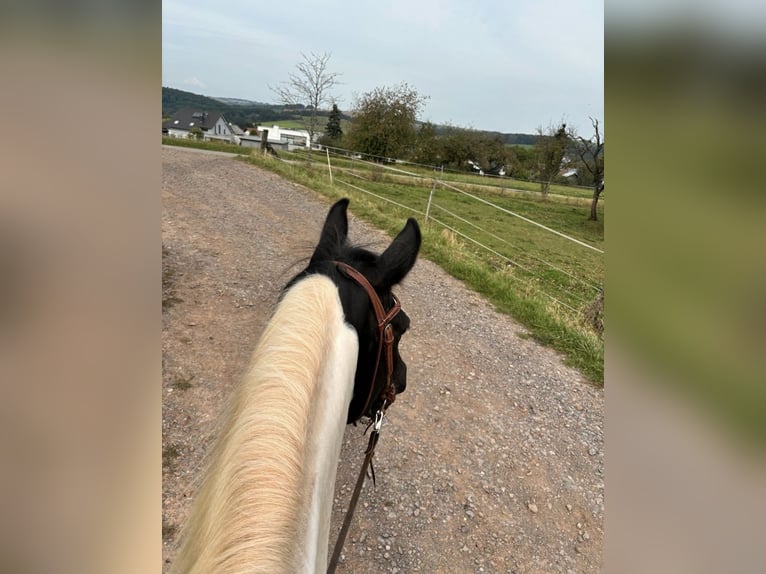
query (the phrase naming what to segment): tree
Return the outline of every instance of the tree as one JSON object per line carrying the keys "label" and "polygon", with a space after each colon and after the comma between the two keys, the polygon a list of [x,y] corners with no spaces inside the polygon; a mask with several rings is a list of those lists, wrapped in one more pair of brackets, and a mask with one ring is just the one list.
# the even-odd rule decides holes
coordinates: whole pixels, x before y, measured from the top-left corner
{"label": "tree", "polygon": [[327,145],[337,145],[340,141],[343,135],[343,131],[341,127],[341,113],[336,103],[333,103],[333,106],[328,118],[323,138],[323,142]]}
{"label": "tree", "polygon": [[497,175],[501,172],[510,161],[510,157],[507,149],[499,136],[491,136],[488,134],[481,134],[478,141],[477,160],[485,173]]}
{"label": "tree", "polygon": [[321,106],[328,104],[331,98],[331,90],[339,83],[338,78],[339,74],[329,72],[327,67],[331,54],[327,53],[319,55],[312,52],[309,56],[301,52],[303,60],[296,65],[297,72],[289,72],[288,80],[280,86],[270,88],[283,104],[291,106],[304,106],[309,112],[309,119],[304,123],[309,134],[310,143],[314,144],[314,136],[317,130],[318,120],[317,113]]}
{"label": "tree", "polygon": [[448,126],[440,142],[441,155],[444,163],[458,169],[474,171],[480,169],[482,173],[498,174],[508,164],[510,157],[506,148],[499,135],[475,130],[452,126]]}
{"label": "tree", "polygon": [[508,149],[509,161],[507,175],[516,178],[527,180],[531,178],[536,169],[536,162],[535,151],[533,147],[527,147],[519,145],[513,145]]}
{"label": "tree", "polygon": [[597,221],[597,206],[599,198],[604,189],[604,143],[600,131],[598,119],[590,118],[595,134],[588,140],[582,137],[577,137],[578,144],[576,148],[582,165],[592,177],[593,192],[589,220],[593,221]]}
{"label": "tree", "polygon": [[538,178],[540,182],[543,198],[547,198],[548,191],[551,183],[559,172],[570,138],[567,128],[565,123],[561,123],[558,127],[550,126],[545,130],[540,126],[537,131],[537,139],[535,144],[538,172]]}
{"label": "tree", "polygon": [[473,160],[471,136],[469,130],[448,124],[445,130],[439,141],[440,146],[440,154],[443,164],[452,168],[465,170],[470,168],[467,160]]}
{"label": "tree", "polygon": [[439,140],[436,131],[436,126],[430,122],[426,122],[420,125],[416,135],[413,153],[411,159],[415,162],[430,165],[435,165],[439,164],[441,160]]}
{"label": "tree", "polygon": [[350,146],[356,151],[385,158],[392,157],[401,157],[411,152],[416,138],[416,120],[428,97],[422,96],[412,87],[405,82],[397,86],[377,88],[358,97],[354,104],[352,124],[348,136]]}

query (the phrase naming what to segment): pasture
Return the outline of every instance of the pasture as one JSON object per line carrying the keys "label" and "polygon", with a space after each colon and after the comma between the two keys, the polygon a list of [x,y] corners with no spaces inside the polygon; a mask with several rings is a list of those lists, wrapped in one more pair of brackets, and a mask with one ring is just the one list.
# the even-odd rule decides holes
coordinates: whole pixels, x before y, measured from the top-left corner
{"label": "pasture", "polygon": [[599,206],[599,222],[588,221],[589,190],[555,186],[546,200],[527,190],[496,185],[504,181],[465,174],[450,174],[453,180],[405,174],[396,164],[389,166],[345,158],[330,157],[334,175],[331,185],[326,155],[315,151],[309,162],[307,153],[282,153],[279,159],[253,154],[247,160],[303,184],[331,198],[346,196],[354,198],[354,212],[391,233],[402,216],[414,216],[424,224],[423,254],[488,298],[501,311],[512,315],[529,329],[532,336],[564,353],[568,361],[597,384],[603,384],[603,338],[589,324],[593,306],[599,298],[604,279],[604,205]]}

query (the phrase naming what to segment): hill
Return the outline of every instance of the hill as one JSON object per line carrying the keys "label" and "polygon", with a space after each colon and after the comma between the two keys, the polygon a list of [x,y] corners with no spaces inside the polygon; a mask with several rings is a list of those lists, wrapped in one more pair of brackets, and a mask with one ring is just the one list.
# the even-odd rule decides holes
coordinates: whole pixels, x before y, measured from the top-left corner
{"label": "hill", "polygon": [[180,109],[188,107],[201,109],[213,112],[222,112],[230,106],[213,98],[167,87],[162,87],[162,106],[163,116],[171,115]]}
{"label": "hill", "polygon": [[491,131],[486,133],[491,136],[499,136],[502,142],[507,145],[522,145],[527,146],[534,145],[537,137],[535,134],[513,133],[504,133]]}
{"label": "hill", "polygon": [[270,106],[270,104],[239,98],[217,97],[212,98],[225,104],[233,106],[244,106],[257,107]]}
{"label": "hill", "polygon": [[[210,97],[168,87],[162,87],[162,110],[163,116],[170,116],[181,108],[190,107],[210,112],[222,112],[228,120],[244,128],[264,123],[286,122],[293,126],[300,121],[306,110],[305,106],[286,106],[278,104],[269,104],[238,98]],[[492,137],[497,136],[507,145],[534,145],[536,136],[534,134],[510,133],[477,130]],[[447,126],[436,126],[438,134]],[[327,117],[327,112],[320,111],[318,116]],[[345,120],[352,119],[346,114],[342,115]]]}
{"label": "hill", "polygon": [[299,119],[304,106],[298,106],[287,107],[280,105],[267,104],[236,98],[215,98],[167,87],[162,87],[162,113],[164,117],[169,116],[182,108],[190,107],[210,112],[222,112],[228,120],[242,127],[247,127],[267,121],[278,121]]}

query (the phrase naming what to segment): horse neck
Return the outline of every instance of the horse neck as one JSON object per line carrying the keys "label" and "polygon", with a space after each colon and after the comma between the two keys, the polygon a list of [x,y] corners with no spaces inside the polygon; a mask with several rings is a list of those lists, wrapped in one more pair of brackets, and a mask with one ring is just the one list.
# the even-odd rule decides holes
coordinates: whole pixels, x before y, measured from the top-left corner
{"label": "horse neck", "polygon": [[173,571],[229,573],[252,572],[321,572],[325,570],[335,478],[349,402],[352,394],[358,346],[355,331],[345,323],[336,286],[326,277],[314,276],[298,282],[286,294],[260,340],[249,369],[233,401],[207,473],[182,536],[183,540]]}

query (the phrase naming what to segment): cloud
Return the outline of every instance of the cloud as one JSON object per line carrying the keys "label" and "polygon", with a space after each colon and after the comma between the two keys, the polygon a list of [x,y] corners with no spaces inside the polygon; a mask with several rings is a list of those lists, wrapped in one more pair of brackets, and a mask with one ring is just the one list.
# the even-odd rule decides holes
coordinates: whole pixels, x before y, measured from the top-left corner
{"label": "cloud", "polygon": [[207,87],[205,83],[196,77],[192,77],[186,79],[181,82],[183,85],[201,88],[205,88]]}
{"label": "cloud", "polygon": [[168,35],[186,37],[190,43],[201,40],[218,39],[230,42],[234,41],[249,44],[276,48],[288,46],[291,42],[283,33],[270,31],[260,27],[254,22],[248,19],[248,13],[242,11],[242,7],[227,2],[227,13],[223,13],[219,7],[201,6],[187,0],[163,0],[163,39]]}

